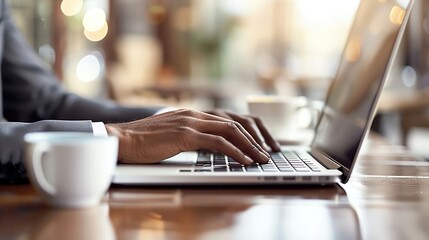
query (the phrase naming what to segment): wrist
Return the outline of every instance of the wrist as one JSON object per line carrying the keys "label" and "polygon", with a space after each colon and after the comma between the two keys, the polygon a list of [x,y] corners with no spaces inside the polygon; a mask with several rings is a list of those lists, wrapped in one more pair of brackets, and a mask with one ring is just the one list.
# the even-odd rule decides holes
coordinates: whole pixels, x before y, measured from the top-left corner
{"label": "wrist", "polygon": [[125,153],[129,152],[126,150],[128,146],[127,145],[127,141],[124,137],[124,135],[121,130],[121,128],[117,125],[119,124],[106,124],[105,127],[108,135],[111,136],[115,136],[117,137],[119,141],[118,158],[118,162],[124,162],[124,159],[127,159],[127,154]]}
{"label": "wrist", "polygon": [[106,124],[105,127],[108,135],[111,136],[115,136],[120,137],[121,133],[120,135],[120,130],[113,124]]}

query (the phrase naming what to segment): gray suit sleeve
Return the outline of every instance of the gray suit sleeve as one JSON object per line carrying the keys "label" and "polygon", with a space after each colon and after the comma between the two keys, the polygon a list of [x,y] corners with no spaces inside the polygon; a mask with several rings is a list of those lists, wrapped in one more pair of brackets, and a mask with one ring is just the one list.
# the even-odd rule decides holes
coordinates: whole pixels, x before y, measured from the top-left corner
{"label": "gray suit sleeve", "polygon": [[85,132],[91,132],[92,128],[91,121],[70,121],[46,120],[32,123],[24,123],[0,122],[0,182],[5,181],[11,182],[20,181],[26,178],[23,162],[23,136],[27,133],[31,132],[50,131],[62,131]]}
{"label": "gray suit sleeve", "polygon": [[0,179],[13,179],[26,176],[22,165],[22,138],[25,133],[37,131],[83,131],[88,132],[92,131],[91,121],[100,121],[105,123],[130,121],[153,115],[161,107],[134,108],[122,107],[112,102],[101,102],[85,99],[64,90],[60,83],[45,64],[40,60],[17,29],[10,15],[9,11],[6,7],[2,13],[2,19],[0,23],[0,39],[3,45],[0,52],[1,62],[1,75],[2,91],[3,109],[4,116],[9,122],[0,123]]}

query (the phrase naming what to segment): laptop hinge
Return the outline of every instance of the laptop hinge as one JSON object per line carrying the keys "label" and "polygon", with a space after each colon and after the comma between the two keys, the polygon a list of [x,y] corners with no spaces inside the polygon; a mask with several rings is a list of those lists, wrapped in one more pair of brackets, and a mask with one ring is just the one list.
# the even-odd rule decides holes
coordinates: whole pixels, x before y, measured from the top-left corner
{"label": "laptop hinge", "polygon": [[317,150],[313,148],[310,152],[314,158],[318,160],[325,168],[330,169],[339,169],[341,166],[335,162],[334,161],[334,160],[322,152]]}

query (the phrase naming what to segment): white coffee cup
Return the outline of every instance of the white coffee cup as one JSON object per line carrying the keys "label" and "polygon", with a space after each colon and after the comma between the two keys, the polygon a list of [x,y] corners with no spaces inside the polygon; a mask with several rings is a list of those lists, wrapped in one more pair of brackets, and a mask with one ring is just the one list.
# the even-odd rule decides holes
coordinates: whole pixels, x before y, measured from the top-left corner
{"label": "white coffee cup", "polygon": [[90,133],[66,132],[41,132],[37,133],[29,133],[24,136],[25,152],[25,165],[30,181],[41,194],[44,200],[55,206],[78,208],[94,206],[98,204],[110,185],[116,165],[118,149],[118,139],[115,137],[97,137]]}
{"label": "white coffee cup", "polygon": [[248,96],[247,99],[249,114],[256,117],[260,118],[268,129],[274,138],[281,140],[293,140],[291,139],[299,140],[297,134],[300,131],[304,129],[311,129],[317,121],[318,116],[323,104],[316,101],[309,101],[305,96],[287,97],[272,95],[264,95],[260,96]]}

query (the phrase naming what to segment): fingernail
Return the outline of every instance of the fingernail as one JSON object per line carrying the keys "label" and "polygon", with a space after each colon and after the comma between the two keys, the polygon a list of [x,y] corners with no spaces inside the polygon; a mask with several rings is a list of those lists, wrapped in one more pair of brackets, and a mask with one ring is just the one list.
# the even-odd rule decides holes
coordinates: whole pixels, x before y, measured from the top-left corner
{"label": "fingernail", "polygon": [[251,164],[254,162],[250,157],[246,156],[245,155],[246,163],[250,165]]}
{"label": "fingernail", "polygon": [[254,145],[254,148],[258,150],[260,150],[258,151],[268,157],[270,157],[270,154],[265,150],[263,146],[258,145]]}
{"label": "fingernail", "polygon": [[267,162],[269,159],[270,158],[261,152],[260,157],[260,162],[263,163]]}
{"label": "fingernail", "polygon": [[267,159],[270,159],[271,157],[271,156],[269,152],[266,152],[264,153]]}
{"label": "fingernail", "polygon": [[268,152],[272,150],[271,149],[268,145],[268,144],[264,142],[263,144],[263,148]]}
{"label": "fingernail", "polygon": [[265,164],[266,163],[269,162],[271,159],[271,157],[267,157],[266,160]]}

